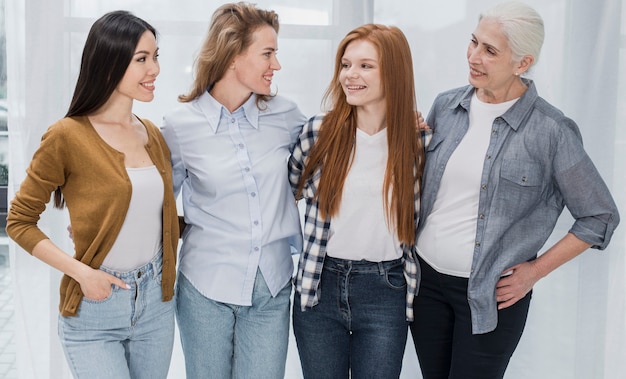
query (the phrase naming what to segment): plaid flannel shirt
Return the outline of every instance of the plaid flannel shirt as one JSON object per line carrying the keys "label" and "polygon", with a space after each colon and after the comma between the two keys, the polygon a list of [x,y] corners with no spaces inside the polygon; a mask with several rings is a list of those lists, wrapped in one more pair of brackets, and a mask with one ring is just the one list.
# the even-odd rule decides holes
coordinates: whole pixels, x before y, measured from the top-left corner
{"label": "plaid flannel shirt", "polygon": [[[315,195],[319,181],[321,172],[319,169],[305,185],[299,199],[304,198],[306,202],[303,231],[304,237],[304,248],[299,260],[298,269],[295,280],[295,287],[301,297],[301,306],[303,311],[307,308],[311,308],[319,302],[319,286],[330,228],[330,217],[322,218]],[[295,194],[308,155],[317,138],[324,114],[320,114],[313,117],[306,123],[296,144],[288,164],[290,182]],[[413,321],[413,300],[418,290],[420,273],[414,246],[403,246],[404,274],[407,283],[406,304],[406,317],[408,321]],[[416,190],[415,199],[415,225],[417,225],[417,213],[419,209],[419,191]]]}

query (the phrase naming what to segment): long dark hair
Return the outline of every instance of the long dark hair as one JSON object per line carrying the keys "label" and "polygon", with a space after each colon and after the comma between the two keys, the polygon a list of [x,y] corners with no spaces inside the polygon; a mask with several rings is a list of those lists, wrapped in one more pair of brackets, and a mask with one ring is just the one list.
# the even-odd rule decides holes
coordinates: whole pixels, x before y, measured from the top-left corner
{"label": "long dark hair", "polygon": [[[146,31],[150,31],[156,38],[157,32],[150,24],[127,11],[120,10],[107,13],[97,20],[90,29],[83,51],[79,74],[71,103],[65,117],[84,116],[93,113],[105,104],[123,77],[135,52],[136,47],[141,37]],[[64,208],[64,201],[60,188],[56,189],[54,199],[55,208]]]}

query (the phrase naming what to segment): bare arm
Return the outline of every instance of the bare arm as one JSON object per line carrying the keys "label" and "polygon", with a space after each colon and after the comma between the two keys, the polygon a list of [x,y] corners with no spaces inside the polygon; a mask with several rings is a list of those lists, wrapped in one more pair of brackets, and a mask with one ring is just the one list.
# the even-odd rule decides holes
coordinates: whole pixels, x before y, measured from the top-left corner
{"label": "bare arm", "polygon": [[569,233],[535,260],[518,264],[504,271],[508,273],[512,271],[512,274],[504,277],[499,280],[496,287],[496,299],[498,303],[498,309],[504,309],[514,304],[528,293],[537,281],[546,276],[557,268],[579,255],[592,245],[581,240],[571,233]]}
{"label": "bare arm", "polygon": [[103,271],[92,268],[66,254],[48,239],[44,239],[37,243],[32,251],[32,255],[51,266],[61,271],[74,279],[78,282],[85,297],[94,300],[102,300],[109,296],[112,284],[124,289],[130,288],[125,282],[118,278]]}

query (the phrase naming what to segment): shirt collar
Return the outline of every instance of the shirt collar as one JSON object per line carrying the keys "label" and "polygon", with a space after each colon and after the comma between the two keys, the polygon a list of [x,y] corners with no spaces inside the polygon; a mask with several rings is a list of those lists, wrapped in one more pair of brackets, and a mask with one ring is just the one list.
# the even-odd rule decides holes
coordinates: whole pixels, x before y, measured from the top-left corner
{"label": "shirt collar", "polygon": [[[525,119],[526,115],[530,110],[538,97],[538,94],[534,82],[529,79],[523,78],[521,79],[528,88],[515,104],[506,112],[502,116],[502,117],[512,129],[517,130]],[[452,104],[451,108],[461,107],[468,111],[469,111],[472,96],[475,90],[470,84],[463,93],[462,92],[457,101]]]}
{"label": "shirt collar", "polygon": [[254,94],[248,98],[245,103],[231,114],[228,110],[211,95],[207,89],[198,99],[198,104],[214,134],[218,131],[220,124],[220,120],[222,116],[227,117],[239,117],[240,112],[243,111],[243,115],[253,128],[258,129],[259,110],[256,104],[256,95]]}

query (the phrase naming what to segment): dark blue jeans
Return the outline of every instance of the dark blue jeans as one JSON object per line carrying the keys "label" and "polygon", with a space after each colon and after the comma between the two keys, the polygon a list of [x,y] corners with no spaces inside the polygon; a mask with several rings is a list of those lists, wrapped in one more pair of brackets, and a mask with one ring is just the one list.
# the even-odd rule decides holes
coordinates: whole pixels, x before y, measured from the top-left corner
{"label": "dark blue jeans", "polygon": [[350,378],[350,371],[352,379],[369,378],[398,378],[400,374],[408,330],[408,325],[405,314],[406,294],[406,283],[403,272],[403,264],[401,259],[383,262],[352,261],[326,257],[321,277],[319,304],[303,312],[300,307],[300,296],[296,291],[293,312],[293,327],[305,379],[333,379]]}
{"label": "dark blue jeans", "polygon": [[498,325],[494,331],[483,334],[472,334],[470,309],[467,297],[468,279],[439,273],[420,258],[421,280],[419,292],[414,302],[415,320],[410,327],[422,374],[424,379],[493,379],[502,378],[511,357],[521,337],[525,325],[531,297],[530,292],[511,307],[498,311]]}

